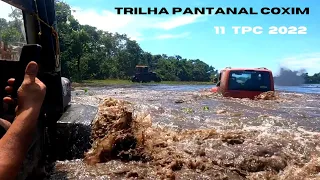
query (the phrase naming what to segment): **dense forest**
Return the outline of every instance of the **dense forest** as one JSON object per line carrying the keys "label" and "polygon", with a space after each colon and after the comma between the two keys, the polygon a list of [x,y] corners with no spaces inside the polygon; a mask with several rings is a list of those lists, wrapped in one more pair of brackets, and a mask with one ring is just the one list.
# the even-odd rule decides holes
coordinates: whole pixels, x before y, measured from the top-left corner
{"label": "dense forest", "polygon": [[[135,65],[149,65],[151,71],[155,72],[165,81],[210,81],[218,72],[211,66],[198,59],[187,59],[177,55],[170,56],[165,54],[153,54],[143,51],[137,42],[129,39],[125,34],[112,33],[100,30],[95,27],[87,25],[82,25],[73,17],[71,9],[68,4],[61,2],[56,2],[57,25],[59,36],[61,54],[62,70],[62,75],[69,78],[74,81],[89,79],[129,79],[135,72]],[[9,15],[15,20],[7,22],[4,18],[0,19],[1,39],[10,43],[19,41],[23,37],[21,33],[21,14],[16,10]]]}
{"label": "dense forest", "polygon": [[[69,5],[63,2],[56,1],[56,5],[57,25],[59,36],[61,54],[62,70],[62,75],[69,78],[74,81],[93,79],[128,79],[135,73],[135,66],[139,64],[144,65],[148,65],[152,71],[156,72],[164,81],[211,81],[216,76],[218,71],[213,67],[198,59],[189,59],[176,55],[156,54],[152,54],[143,50],[136,41],[129,39],[126,34],[113,33],[100,30],[95,27],[80,24],[72,15],[72,11]],[[15,9],[9,16],[13,19],[9,21],[0,17],[0,40],[8,44],[13,44],[24,40],[22,25],[22,20],[21,12]],[[307,73],[303,75],[306,83],[320,83],[320,73],[310,76]]]}

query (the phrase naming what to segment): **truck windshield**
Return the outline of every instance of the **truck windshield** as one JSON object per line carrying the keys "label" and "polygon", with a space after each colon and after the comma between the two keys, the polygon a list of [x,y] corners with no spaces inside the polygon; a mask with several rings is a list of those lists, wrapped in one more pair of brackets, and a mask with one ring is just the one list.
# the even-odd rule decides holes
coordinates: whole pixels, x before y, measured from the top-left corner
{"label": "truck windshield", "polygon": [[269,72],[261,71],[231,71],[230,74],[228,84],[228,89],[231,90],[236,90],[255,91],[261,91],[265,92],[271,90],[271,81],[270,74]]}

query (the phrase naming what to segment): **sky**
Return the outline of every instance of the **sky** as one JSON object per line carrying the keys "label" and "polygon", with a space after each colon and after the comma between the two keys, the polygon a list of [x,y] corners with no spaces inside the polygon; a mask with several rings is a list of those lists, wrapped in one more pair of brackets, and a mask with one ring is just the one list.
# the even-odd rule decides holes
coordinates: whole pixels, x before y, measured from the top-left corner
{"label": "sky", "polygon": [[[225,67],[246,67],[250,68],[259,67],[265,67],[272,70],[276,75],[280,66],[289,68],[293,70],[305,69],[311,74],[320,72],[320,30],[320,1],[316,0],[311,0],[307,1],[301,0],[225,0],[163,0],[159,1],[141,0],[63,0],[67,3],[75,10],[73,14],[78,21],[82,24],[87,24],[106,31],[124,33],[139,43],[143,50],[155,54],[179,55],[184,58],[193,59],[199,59],[216,68],[221,69]],[[180,14],[172,15],[117,15],[114,7],[140,7],[145,9],[149,7],[166,8],[170,10],[174,7],[189,8],[202,7],[237,7],[254,8],[257,12],[263,7],[299,7],[301,8],[310,7],[310,15],[191,15],[184,15]],[[271,25],[279,27],[284,26],[303,26],[307,27],[307,34],[294,35],[292,34],[268,34],[268,29]],[[264,33],[259,35],[251,33],[244,34],[233,34],[231,26],[260,26],[264,28]],[[226,34],[216,34],[213,26],[225,26],[226,30]],[[6,16],[6,13],[12,11],[1,3],[0,6],[0,17]]]}

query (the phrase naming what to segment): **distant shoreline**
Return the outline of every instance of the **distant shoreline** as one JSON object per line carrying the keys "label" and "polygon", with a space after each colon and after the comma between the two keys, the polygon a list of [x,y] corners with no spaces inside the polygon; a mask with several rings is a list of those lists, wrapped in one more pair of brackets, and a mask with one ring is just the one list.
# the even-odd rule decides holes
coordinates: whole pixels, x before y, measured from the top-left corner
{"label": "distant shoreline", "polygon": [[[85,80],[79,83],[80,82],[74,82],[72,83],[72,87],[97,87],[113,85],[155,85],[159,84],[166,85],[210,85],[215,86],[215,83],[211,82],[204,82],[184,81],[163,81],[159,83],[152,82],[148,83],[134,83],[129,80],[108,79],[107,79],[105,80]],[[297,87],[305,85],[315,85],[320,87],[320,84],[316,84],[306,83],[304,84],[293,86],[279,85],[275,84],[275,86],[288,87]]]}
{"label": "distant shoreline", "polygon": [[154,85],[158,84],[167,85],[212,85],[212,86],[216,85],[212,82],[205,82],[187,81],[164,81],[157,83],[153,82],[147,83],[134,83],[130,81],[132,80],[125,80],[111,79],[108,79],[104,80],[85,80],[81,82],[74,82],[72,83],[72,87],[76,87],[93,86],[100,87],[98,86],[117,85],[132,85],[137,84],[146,85],[150,85],[154,84]]}

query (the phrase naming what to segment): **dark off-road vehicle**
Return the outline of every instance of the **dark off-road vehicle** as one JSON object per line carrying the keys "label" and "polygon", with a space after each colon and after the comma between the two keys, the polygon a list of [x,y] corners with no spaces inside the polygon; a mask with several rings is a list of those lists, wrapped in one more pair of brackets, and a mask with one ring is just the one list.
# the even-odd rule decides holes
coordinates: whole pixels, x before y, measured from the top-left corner
{"label": "dark off-road vehicle", "polygon": [[136,67],[136,72],[134,76],[133,76],[131,80],[133,81],[131,82],[140,82],[145,83],[153,81],[156,82],[161,82],[161,78],[154,72],[150,72],[148,66],[138,65]]}

